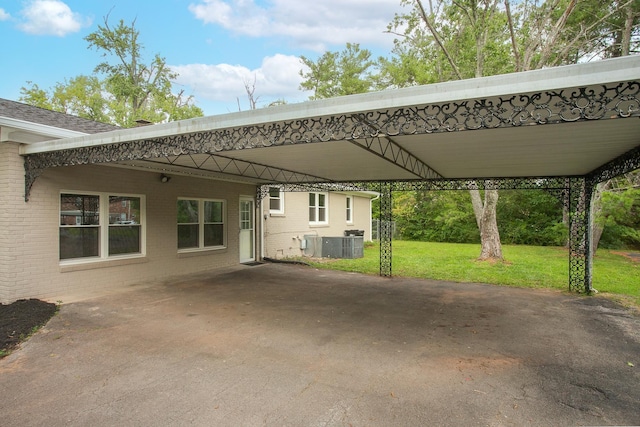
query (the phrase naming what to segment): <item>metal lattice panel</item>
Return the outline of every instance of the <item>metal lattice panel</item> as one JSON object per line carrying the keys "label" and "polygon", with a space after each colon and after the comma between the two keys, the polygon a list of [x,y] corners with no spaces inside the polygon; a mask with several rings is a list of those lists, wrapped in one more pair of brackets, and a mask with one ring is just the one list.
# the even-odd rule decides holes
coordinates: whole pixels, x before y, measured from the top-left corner
{"label": "metal lattice panel", "polygon": [[153,160],[147,159],[146,162],[161,165],[177,166],[181,169],[202,170],[219,173],[224,175],[231,176],[256,179],[271,182],[297,183],[312,182],[326,182],[331,181],[326,178],[286,169],[271,166],[254,162],[250,162],[218,155],[207,155],[204,160],[197,161],[191,154],[180,156],[174,156],[159,160]]}
{"label": "metal lattice panel", "polygon": [[392,274],[392,191],[392,182],[382,182],[379,184],[380,200],[380,223],[379,230],[380,252],[380,275],[390,277]]}
{"label": "metal lattice panel", "polygon": [[420,191],[441,190],[468,190],[474,188],[480,189],[501,190],[540,189],[545,190],[564,189],[568,188],[568,178],[562,177],[526,177],[524,178],[500,178],[480,179],[476,180],[470,179],[444,179],[413,181],[397,181],[393,183],[393,187],[394,191],[407,191],[416,190]]}
{"label": "metal lattice panel", "polygon": [[361,182],[353,183],[325,183],[321,182],[315,183],[293,183],[281,184],[276,182],[276,183],[259,186],[257,190],[258,202],[268,195],[270,187],[277,187],[285,192],[317,192],[346,191],[350,191],[354,192],[359,191],[378,191],[379,187],[377,183],[365,183]]}
{"label": "metal lattice panel", "polygon": [[593,189],[584,178],[570,178],[569,199],[569,217],[570,221],[569,228],[569,287],[572,291],[589,293],[592,289],[591,282],[592,259],[590,206]]}
{"label": "metal lattice panel", "polygon": [[378,156],[384,158],[410,172],[419,178],[430,179],[442,178],[443,177],[412,154],[402,148],[389,137],[374,137],[355,140],[351,142]]}
{"label": "metal lattice panel", "polygon": [[[640,145],[621,156],[606,164],[592,172],[588,177],[589,180],[593,185],[640,168]],[[639,144],[640,142],[640,136],[639,138]]]}

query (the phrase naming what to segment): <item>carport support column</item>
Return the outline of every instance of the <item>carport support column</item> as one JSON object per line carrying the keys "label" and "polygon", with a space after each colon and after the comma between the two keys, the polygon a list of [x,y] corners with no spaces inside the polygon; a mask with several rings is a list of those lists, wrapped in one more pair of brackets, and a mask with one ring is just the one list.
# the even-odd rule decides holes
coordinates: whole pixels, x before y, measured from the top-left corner
{"label": "carport support column", "polygon": [[593,193],[593,186],[585,177],[579,178],[569,178],[569,286],[571,291],[583,293],[590,293],[592,289],[592,236],[591,201]]}
{"label": "carport support column", "polygon": [[385,276],[390,277],[392,274],[392,182],[380,182],[380,214],[379,231],[380,253],[380,276]]}

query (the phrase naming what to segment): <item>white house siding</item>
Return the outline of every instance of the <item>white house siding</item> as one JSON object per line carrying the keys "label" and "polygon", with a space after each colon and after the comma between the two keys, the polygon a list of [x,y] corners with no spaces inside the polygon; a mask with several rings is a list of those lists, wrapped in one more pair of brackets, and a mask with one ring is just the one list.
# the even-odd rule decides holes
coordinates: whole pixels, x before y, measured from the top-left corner
{"label": "white house siding", "polygon": [[333,192],[329,194],[329,220],[327,225],[309,225],[309,195],[305,192],[289,192],[284,194],[284,214],[269,214],[269,196],[263,200],[262,208],[264,225],[264,257],[279,259],[289,257],[302,256],[301,241],[305,235],[315,235],[323,237],[336,236],[343,236],[345,231],[355,229],[365,231],[364,240],[371,240],[370,197],[364,197],[353,195],[353,223],[346,223],[346,194]]}
{"label": "white house siding", "polygon": [[[99,292],[156,279],[238,264],[239,260],[238,236],[239,232],[239,195],[255,195],[255,186],[177,176],[173,176],[169,183],[160,183],[160,174],[97,165],[61,167],[48,169],[35,181],[28,203],[24,201],[24,171],[22,159],[17,154],[17,145],[2,143],[0,147],[0,184],[4,190],[0,193],[2,233],[0,237],[0,301],[7,302],[22,298],[39,298],[65,301],[65,298],[83,298]],[[146,196],[146,256],[142,258],[92,262],[87,264],[61,265],[59,261],[59,207],[61,191],[86,192],[101,192],[142,195]],[[193,253],[177,253],[177,201],[178,197],[221,199],[226,201],[226,228],[227,248]]]}

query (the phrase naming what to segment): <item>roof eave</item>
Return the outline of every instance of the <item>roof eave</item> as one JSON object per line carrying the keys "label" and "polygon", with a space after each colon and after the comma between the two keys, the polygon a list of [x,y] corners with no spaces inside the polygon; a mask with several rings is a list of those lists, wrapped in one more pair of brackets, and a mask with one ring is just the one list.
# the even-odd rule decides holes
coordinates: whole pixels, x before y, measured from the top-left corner
{"label": "roof eave", "polygon": [[8,117],[0,116],[0,127],[10,129],[12,130],[5,135],[3,131],[1,142],[11,141],[26,144],[36,143],[26,140],[21,140],[13,141],[10,136],[13,132],[17,131],[37,135],[41,137],[53,139],[64,139],[87,135],[86,133],[51,126],[27,121]]}

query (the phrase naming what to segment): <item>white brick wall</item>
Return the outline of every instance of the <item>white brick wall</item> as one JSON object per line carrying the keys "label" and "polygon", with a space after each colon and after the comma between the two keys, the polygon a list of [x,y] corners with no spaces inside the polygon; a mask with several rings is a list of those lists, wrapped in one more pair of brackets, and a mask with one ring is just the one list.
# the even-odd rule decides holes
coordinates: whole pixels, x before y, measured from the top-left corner
{"label": "white brick wall", "polygon": [[357,229],[365,231],[365,240],[371,240],[370,198],[353,196],[353,224],[348,224],[346,220],[346,195],[341,193],[329,193],[329,225],[309,225],[309,195],[305,192],[284,193],[284,205],[285,211],[283,215],[269,214],[268,196],[264,200],[262,211],[267,218],[264,222],[264,233],[265,257],[280,259],[284,257],[299,256],[303,255],[300,245],[304,235],[315,235],[324,237],[335,236],[343,236],[345,230]]}
{"label": "white brick wall", "polygon": [[24,202],[24,168],[22,160],[18,155],[19,144],[7,142],[0,142],[0,295],[6,296],[11,299],[15,292],[14,285],[18,280],[18,271],[15,267],[16,261],[24,255],[14,247],[22,241],[24,234],[22,230],[23,217],[12,215],[16,210],[20,211]]}
{"label": "white brick wall", "polygon": [[[239,260],[238,235],[239,195],[255,195],[255,186],[191,178],[174,175],[169,183],[160,183],[160,174],[103,166],[73,166],[47,169],[36,181],[32,189],[29,202],[24,202],[24,178],[23,159],[19,157],[17,144],[0,143],[0,268],[0,301],[7,302],[22,298],[41,298],[53,301],[88,297],[97,291],[104,292],[110,289],[157,279],[237,264]],[[142,259],[99,262],[62,267],[59,262],[59,200],[61,191],[78,191],[141,194],[146,196],[146,209],[147,255]],[[227,248],[221,250],[182,254],[177,253],[176,201],[178,197],[224,199],[227,203]]]}

